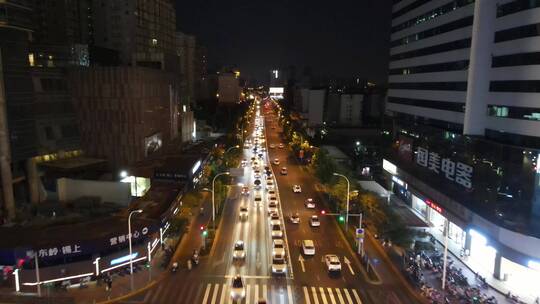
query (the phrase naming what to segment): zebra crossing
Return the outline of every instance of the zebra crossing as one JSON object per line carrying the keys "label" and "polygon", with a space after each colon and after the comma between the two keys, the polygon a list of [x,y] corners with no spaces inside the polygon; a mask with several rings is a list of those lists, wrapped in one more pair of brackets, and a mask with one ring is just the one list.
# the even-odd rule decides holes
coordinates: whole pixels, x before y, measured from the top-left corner
{"label": "zebra crossing", "polygon": [[230,282],[226,280],[222,282],[186,282],[180,285],[172,285],[162,284],[148,292],[145,296],[143,303],[149,304],[176,303],[222,304],[255,303],[260,300],[266,300],[267,303],[294,304],[363,304],[359,293],[356,289],[315,286],[298,286],[287,284],[279,284],[275,282],[259,282],[247,283],[245,286],[245,298],[240,301],[233,301],[230,295]]}

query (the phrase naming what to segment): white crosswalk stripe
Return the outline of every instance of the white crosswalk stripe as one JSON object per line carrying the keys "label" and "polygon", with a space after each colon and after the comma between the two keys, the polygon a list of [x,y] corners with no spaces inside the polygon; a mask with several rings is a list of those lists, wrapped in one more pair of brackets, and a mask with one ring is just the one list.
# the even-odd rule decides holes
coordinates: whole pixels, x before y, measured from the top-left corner
{"label": "white crosswalk stripe", "polygon": [[313,298],[315,304],[319,304],[319,303],[317,295],[316,289],[315,287],[311,287]]}
{"label": "white crosswalk stripe", "polygon": [[222,290],[220,300],[219,304],[220,303],[225,303],[227,291],[227,284],[222,284]]}
{"label": "white crosswalk stripe", "polygon": [[218,285],[214,287],[214,289],[212,297],[211,304],[216,304],[217,297],[219,289],[219,285]]}
{"label": "white crosswalk stripe", "polygon": [[343,298],[341,294],[341,292],[339,288],[334,289],[336,290],[336,293],[340,302],[340,303],[344,304],[345,303]]}
{"label": "white crosswalk stripe", "polygon": [[311,304],[311,303],[307,287],[305,285],[303,288],[304,295],[304,299],[306,304]]}
{"label": "white crosswalk stripe", "polygon": [[320,295],[322,299],[323,303],[324,304],[328,304],[325,294],[324,289],[323,287],[319,287]]}
{"label": "white crosswalk stripe", "polygon": [[330,299],[332,303],[332,304],[336,304],[334,296],[332,290],[332,288],[327,288],[327,289]]}
{"label": "white crosswalk stripe", "polygon": [[303,303],[310,304],[363,304],[358,293],[355,289],[338,288],[324,287],[302,286],[304,300]]}
{"label": "white crosswalk stripe", "polygon": [[205,304],[206,304],[209,296],[212,284],[208,283],[206,288],[202,303]]}
{"label": "white crosswalk stripe", "polygon": [[344,289],[344,292],[348,302],[351,303],[353,303],[352,298],[351,298],[348,290],[346,289]]}
{"label": "white crosswalk stripe", "polygon": [[362,302],[358,294],[355,289],[352,290],[353,294],[353,295],[356,300],[358,304],[362,304]]}

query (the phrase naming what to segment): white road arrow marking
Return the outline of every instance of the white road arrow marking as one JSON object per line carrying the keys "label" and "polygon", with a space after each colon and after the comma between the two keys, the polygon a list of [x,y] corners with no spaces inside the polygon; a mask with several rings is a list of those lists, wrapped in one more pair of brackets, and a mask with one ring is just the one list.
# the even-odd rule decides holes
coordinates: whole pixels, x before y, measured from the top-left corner
{"label": "white road arrow marking", "polygon": [[300,253],[298,260],[300,262],[301,266],[302,272],[305,272],[305,267],[304,262],[305,260],[301,254]]}
{"label": "white road arrow marking", "polygon": [[351,261],[345,256],[344,257],[344,263],[347,264],[348,267],[352,275],[356,275],[355,274],[353,270],[351,265]]}

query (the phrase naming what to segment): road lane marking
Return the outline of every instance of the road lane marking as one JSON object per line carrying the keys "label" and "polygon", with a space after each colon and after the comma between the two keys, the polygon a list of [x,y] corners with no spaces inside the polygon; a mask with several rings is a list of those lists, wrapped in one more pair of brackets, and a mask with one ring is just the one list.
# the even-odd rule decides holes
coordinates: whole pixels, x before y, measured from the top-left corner
{"label": "road lane marking", "polygon": [[347,289],[345,288],[344,287],[344,292],[347,299],[350,304],[353,304],[352,298],[351,298],[349,293]]}
{"label": "road lane marking", "polygon": [[215,284],[214,286],[214,290],[212,295],[211,304],[215,304],[217,299],[217,295],[219,290],[219,284]]}
{"label": "road lane marking", "polygon": [[248,284],[246,286],[246,303],[250,303],[250,286],[252,285]]}
{"label": "road lane marking", "polygon": [[324,288],[323,287],[319,287],[320,294],[323,302],[323,304],[328,304],[325,294]]}
{"label": "road lane marking", "polygon": [[223,283],[225,284],[222,284],[222,291],[220,299],[220,304],[221,304],[225,303],[227,291],[227,284]]}
{"label": "road lane marking", "polygon": [[302,272],[305,272],[305,267],[304,262],[305,260],[301,254],[299,254],[298,262],[299,261],[301,265]]}
{"label": "road lane marking", "polygon": [[303,289],[305,301],[306,304],[311,304],[311,302],[309,296],[308,290],[306,286],[304,286]]}
{"label": "road lane marking", "polygon": [[317,295],[317,292],[315,287],[311,287],[312,293],[314,299],[314,303],[316,304],[320,304],[319,303]]}
{"label": "road lane marking", "polygon": [[353,295],[357,302],[357,304],[362,304],[362,302],[356,290],[354,289],[352,289]]}
{"label": "road lane marking", "polygon": [[341,292],[339,288],[335,288],[336,292],[336,293],[341,304],[345,304],[344,300],[341,294]]}
{"label": "road lane marking", "polygon": [[257,283],[255,286],[254,292],[256,301],[257,299],[258,301],[259,296],[260,298],[259,293],[259,287]]}
{"label": "road lane marking", "polygon": [[328,287],[327,290],[329,295],[330,301],[331,299],[332,304],[336,304],[336,303],[333,293],[332,288]]}
{"label": "road lane marking", "polygon": [[268,295],[267,286],[266,284],[263,284],[262,288],[263,292],[263,298],[268,299]]}
{"label": "road lane marking", "polygon": [[206,288],[202,303],[202,304],[206,304],[209,296],[211,285],[212,284],[208,283]]}
{"label": "road lane marking", "polygon": [[344,262],[348,267],[351,273],[351,275],[353,275],[354,277],[355,274],[351,265],[351,261],[345,256],[344,257]]}
{"label": "road lane marking", "polygon": [[293,304],[293,302],[292,289],[290,285],[287,285],[288,302],[288,304]]}

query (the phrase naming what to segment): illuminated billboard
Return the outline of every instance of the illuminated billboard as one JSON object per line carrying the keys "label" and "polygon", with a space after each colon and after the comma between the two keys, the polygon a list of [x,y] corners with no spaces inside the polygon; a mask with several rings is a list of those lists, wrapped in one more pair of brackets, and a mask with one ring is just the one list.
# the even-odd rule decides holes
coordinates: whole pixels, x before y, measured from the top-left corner
{"label": "illuminated billboard", "polygon": [[283,94],[284,92],[284,88],[282,87],[270,87],[269,89],[269,93],[272,94]]}

